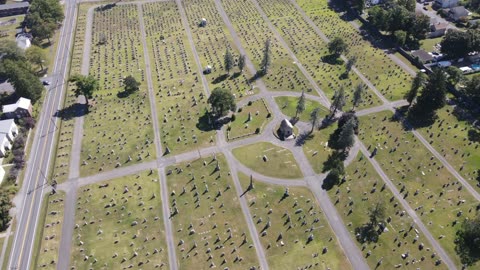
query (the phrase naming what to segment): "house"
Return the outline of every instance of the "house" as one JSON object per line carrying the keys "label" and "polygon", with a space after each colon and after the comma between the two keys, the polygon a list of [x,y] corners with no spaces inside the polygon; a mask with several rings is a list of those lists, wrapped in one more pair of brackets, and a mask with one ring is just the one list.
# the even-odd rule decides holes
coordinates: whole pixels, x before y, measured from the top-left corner
{"label": "house", "polygon": [[4,157],[5,156],[7,151],[11,149],[13,140],[18,134],[18,128],[15,123],[13,119],[7,119],[9,120],[4,120],[0,121],[0,157]]}
{"label": "house", "polygon": [[3,113],[6,118],[16,118],[31,117],[32,115],[32,105],[30,99],[25,98],[21,97],[17,102],[13,104],[3,105],[2,108]]}
{"label": "house", "polygon": [[458,0],[435,0],[434,5],[435,7],[444,8],[450,8],[458,6]]}
{"label": "house", "polygon": [[458,21],[463,18],[465,18],[467,17],[469,13],[468,10],[466,10],[464,6],[458,6],[450,9],[448,13],[449,18],[453,20],[454,21]]}
{"label": "house", "polygon": [[23,34],[19,34],[16,38],[16,42],[17,46],[18,47],[23,50],[25,50],[30,47],[31,47],[31,40],[29,36]]}
{"label": "house", "polygon": [[281,139],[286,140],[294,139],[295,137],[294,133],[293,132],[293,126],[288,119],[283,119],[278,130],[278,133],[281,138]]}
{"label": "house", "polygon": [[411,53],[411,55],[415,58],[417,58],[421,63],[426,64],[432,62],[434,59],[434,57],[430,54],[427,52],[423,50],[417,50]]}
{"label": "house", "polygon": [[0,166],[0,185],[2,183],[5,173],[5,171],[3,167],[4,166]]}
{"label": "house", "polygon": [[434,38],[443,36],[445,34],[448,27],[448,23],[436,23],[431,25],[430,24],[430,29],[429,38]]}
{"label": "house", "polygon": [[11,142],[13,142],[14,138],[18,135],[18,128],[13,119],[7,119],[9,120],[4,120],[0,121],[0,134],[5,134],[7,139]]}
{"label": "house", "polygon": [[29,6],[29,2],[21,2],[19,3],[15,3],[0,5],[0,17],[4,17],[17,15],[26,14],[28,10]]}

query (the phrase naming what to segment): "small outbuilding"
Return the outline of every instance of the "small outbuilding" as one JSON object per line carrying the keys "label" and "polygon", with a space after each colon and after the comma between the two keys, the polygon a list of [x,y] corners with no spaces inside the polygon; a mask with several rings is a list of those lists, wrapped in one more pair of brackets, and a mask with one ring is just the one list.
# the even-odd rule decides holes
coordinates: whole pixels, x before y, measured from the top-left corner
{"label": "small outbuilding", "polygon": [[210,74],[212,71],[212,67],[209,65],[207,65],[204,70],[204,74]]}
{"label": "small outbuilding", "polygon": [[17,47],[18,47],[23,50],[25,50],[31,47],[31,40],[29,36],[23,34],[19,34],[16,39],[16,41]]}
{"label": "small outbuilding", "polygon": [[421,62],[425,64],[428,63],[432,62],[434,59],[432,55],[427,52],[423,50],[419,50],[412,52],[411,55],[416,58]]}
{"label": "small outbuilding", "polygon": [[32,115],[32,107],[31,100],[26,98],[21,97],[17,102],[13,104],[3,105],[2,107],[2,111],[5,117],[10,119],[12,118],[16,118],[31,117]]}
{"label": "small outbuilding", "polygon": [[293,131],[293,126],[289,120],[285,119],[283,119],[278,130],[278,134],[282,140],[290,140],[295,138],[295,135]]}
{"label": "small outbuilding", "polygon": [[206,27],[207,23],[207,22],[206,18],[202,18],[199,25],[202,27]]}

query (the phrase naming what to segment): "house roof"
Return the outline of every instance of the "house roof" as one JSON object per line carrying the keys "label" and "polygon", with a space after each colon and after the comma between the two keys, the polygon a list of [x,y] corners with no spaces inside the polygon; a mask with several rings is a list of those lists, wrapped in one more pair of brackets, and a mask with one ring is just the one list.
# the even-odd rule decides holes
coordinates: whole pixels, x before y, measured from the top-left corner
{"label": "house roof", "polygon": [[15,125],[14,120],[12,119],[7,119],[9,120],[4,120],[0,121],[0,134],[5,134],[10,132],[12,126]]}
{"label": "house roof", "polygon": [[2,110],[4,113],[13,112],[18,108],[20,108],[28,110],[31,104],[31,103],[30,99],[29,99],[21,97],[19,99],[16,103],[12,104],[3,105],[2,108]]}
{"label": "house roof", "polygon": [[434,57],[427,52],[423,50],[418,50],[413,52],[412,51],[412,56],[417,57],[423,62],[426,63],[424,62],[432,61]]}
{"label": "house roof", "polygon": [[9,141],[7,135],[8,134],[2,133],[0,133],[0,146],[3,146],[4,141],[10,142]]}
{"label": "house roof", "polygon": [[433,26],[431,27],[433,27],[435,31],[446,29],[447,29],[448,25],[448,23],[435,23],[437,24],[433,24]]}
{"label": "house roof", "polygon": [[281,123],[281,127],[284,128],[284,127],[293,128],[293,126],[290,122],[289,120],[285,119],[283,119]]}
{"label": "house roof", "polygon": [[28,7],[30,4],[27,2],[18,2],[20,3],[15,3],[0,5],[0,11],[4,10],[8,10],[18,8]]}
{"label": "house roof", "polygon": [[30,47],[31,45],[31,43],[30,38],[24,35],[19,35],[16,39],[16,43],[18,47],[24,50]]}

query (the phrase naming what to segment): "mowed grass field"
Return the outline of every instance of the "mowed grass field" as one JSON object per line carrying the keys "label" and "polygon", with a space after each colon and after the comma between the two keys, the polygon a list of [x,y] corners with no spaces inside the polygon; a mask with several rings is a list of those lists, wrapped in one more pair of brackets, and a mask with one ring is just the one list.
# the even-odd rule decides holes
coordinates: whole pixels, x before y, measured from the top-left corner
{"label": "mowed grass field", "polygon": [[254,171],[267,176],[283,178],[300,178],[303,176],[293,155],[289,150],[267,142],[260,142],[233,149],[233,153],[237,160]]}
{"label": "mowed grass field", "polygon": [[131,268],[154,269],[168,268],[168,261],[165,240],[164,224],[162,218],[159,179],[155,170],[151,173],[148,171],[81,187],[78,191],[77,205],[75,215],[75,227],[73,237],[71,253],[71,266],[76,269],[116,269]]}
{"label": "mowed grass field", "polygon": [[227,163],[222,155],[205,157],[191,162],[173,165],[167,168],[167,181],[170,192],[169,202],[171,210],[174,236],[176,244],[176,252],[180,269],[207,269],[212,268],[245,269],[258,268],[258,261],[254,247],[232,181]]}
{"label": "mowed grass field", "polygon": [[[245,195],[250,207],[252,218],[256,225],[260,240],[265,251],[270,269],[353,269],[350,264],[318,205],[314,196],[307,188],[299,187],[288,187],[288,196],[284,198],[286,187],[266,184],[253,179],[254,190],[248,191]],[[239,178],[245,191],[249,185],[251,179],[240,172]]]}

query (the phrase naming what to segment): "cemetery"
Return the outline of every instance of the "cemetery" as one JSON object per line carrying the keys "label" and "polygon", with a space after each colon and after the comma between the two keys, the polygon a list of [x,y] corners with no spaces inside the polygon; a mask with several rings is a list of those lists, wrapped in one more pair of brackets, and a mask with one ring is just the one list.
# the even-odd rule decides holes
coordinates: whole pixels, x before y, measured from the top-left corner
{"label": "cemetery", "polygon": [[[412,227],[413,221],[383,182],[365,156],[359,154],[354,161],[346,169],[346,182],[330,190],[328,194],[347,226],[353,238],[357,240],[357,244],[367,261],[371,269],[389,269],[393,266],[400,266],[401,268],[446,269],[445,264],[435,265],[437,259],[430,256],[436,252],[415,225]],[[368,228],[370,210],[379,204],[384,206],[384,212],[381,218],[382,225],[381,232],[377,235],[373,233],[363,235],[359,233],[357,228]],[[365,237],[372,234],[371,238]]]}
{"label": "cemetery", "polygon": [[259,70],[263,59],[263,51],[266,41],[270,40],[271,64],[268,74],[261,76],[269,91],[295,91],[299,92],[304,91],[312,95],[318,95],[311,86],[298,68],[296,63],[290,58],[287,51],[274,36],[266,23],[258,13],[253,5],[250,1],[246,1],[224,0],[222,4],[246,51],[247,55],[254,64],[256,69]]}
{"label": "cemetery", "polygon": [[303,150],[310,164],[316,173],[321,173],[323,170],[323,163],[327,160],[329,155],[331,154],[332,150],[328,145],[328,141],[331,135],[336,129],[336,125],[329,125],[328,127],[318,130],[316,130],[309,136],[304,140]]}
{"label": "cemetery", "polygon": [[[298,58],[306,68],[309,73],[315,80],[318,85],[328,97],[332,97],[335,91],[343,86],[346,91],[346,98],[350,106],[352,98],[352,93],[355,86],[361,82],[357,75],[353,71],[347,72],[344,64],[333,64],[328,61],[322,59],[328,58],[330,54],[327,49],[327,45],[321,38],[308,24],[296,10],[289,0],[275,1],[261,0],[259,4]],[[372,107],[380,104],[380,100],[371,91],[367,90],[364,96],[364,101],[360,108]],[[348,77],[344,75],[348,73]]]}
{"label": "cemetery", "polygon": [[346,56],[348,57],[355,56],[357,60],[355,65],[376,88],[389,100],[397,100],[402,99],[404,94],[410,86],[411,79],[410,75],[392,61],[381,49],[376,47],[376,44],[369,41],[369,36],[362,36],[348,21],[344,21],[338,13],[330,9],[326,0],[297,0],[298,4],[330,40],[338,35],[342,36],[349,46],[349,51]]}
{"label": "cemetery", "polygon": [[457,117],[456,115],[462,115],[462,112],[455,113],[456,109],[452,106],[447,106],[438,111],[439,119],[432,125],[428,127],[419,129],[419,131],[423,136],[455,169],[458,172],[467,180],[469,180],[471,186],[475,187],[480,190],[477,179],[478,175],[476,171],[479,169],[480,159],[480,143],[471,137],[470,133],[474,133],[475,129],[467,120],[461,120],[461,116]]}
{"label": "cemetery", "polygon": [[[188,44],[187,37],[183,28],[177,7],[174,2],[157,2],[142,5],[146,31],[147,42],[150,52],[149,54],[152,62],[153,82],[161,138],[164,154],[172,153],[176,154],[201,147],[213,145],[215,141],[215,134],[205,113],[207,109],[207,94],[203,88],[200,76],[196,68],[191,49]],[[159,13],[166,14],[158,18]]]}
{"label": "cemetery", "polygon": [[264,100],[263,99],[259,99],[254,101],[249,102],[243,106],[237,108],[237,112],[233,114],[230,118],[231,122],[227,124],[226,128],[227,132],[226,131],[227,140],[233,140],[242,138],[260,133],[265,125],[271,120],[272,116]]}
{"label": "cemetery", "polygon": [[[93,16],[93,34],[90,64],[90,74],[94,74],[100,85],[100,90],[94,94],[91,107],[85,116],[84,135],[82,141],[81,164],[81,175],[89,175],[95,172],[116,168],[126,164],[132,164],[155,158],[153,142],[153,132],[151,112],[147,95],[147,84],[145,78],[145,63],[143,50],[141,44],[138,13],[136,5],[121,5],[106,10],[96,9]],[[127,75],[131,75],[141,82],[140,90],[125,97],[119,94],[123,91],[122,79]],[[104,35],[106,42],[100,41]]]}
{"label": "cemetery", "polygon": [[241,211],[239,202],[226,161],[222,155],[215,155],[198,159],[192,162],[178,164],[171,166],[166,169],[171,217],[176,248],[177,259],[179,263],[179,269],[208,269],[212,268],[229,269],[251,269],[258,266],[258,259],[243,215]]}
{"label": "cemetery", "polygon": [[365,116],[360,118],[361,125],[359,137],[372,153],[377,148],[375,157],[391,180],[397,187],[405,199],[416,211],[429,231],[436,237],[442,246],[459,266],[461,262],[455,251],[455,234],[461,222],[466,218],[473,217],[479,203],[472,196],[444,167],[411,133],[402,129],[401,124],[393,120],[391,112],[382,112],[372,115]]}
{"label": "cemetery", "polygon": [[[281,110],[284,115],[288,116],[293,118],[296,113],[296,108],[298,101],[299,97],[287,96],[278,96],[280,97],[275,97],[275,101],[278,106]],[[321,108],[321,115],[324,116],[328,114],[328,110],[321,106],[319,102],[307,98],[305,101],[305,111],[298,115],[300,121],[305,122],[309,122],[310,114],[313,109],[317,108]]]}
{"label": "cemetery", "polygon": [[[194,39],[195,46],[201,62],[204,66],[209,65],[212,67],[212,72],[206,77],[209,82],[210,90],[219,87],[229,90],[239,98],[258,92],[257,89],[252,90],[248,80],[252,75],[247,73],[245,69],[241,72],[236,66],[230,71],[226,71],[224,61],[225,55],[227,48],[232,55],[234,60],[234,64],[238,64],[238,60],[240,55],[236,49],[231,37],[225,29],[224,23],[217,10],[213,1],[207,0],[190,0],[186,1],[182,1]],[[199,14],[208,17],[208,23],[203,27],[199,27]]]}
{"label": "cemetery", "polygon": [[247,167],[258,173],[268,176],[290,179],[300,178],[303,176],[291,151],[285,148],[266,142],[260,142],[252,144],[233,149],[233,154],[238,161]]}
{"label": "cemetery", "polygon": [[48,201],[47,206],[46,213],[41,235],[41,243],[38,255],[36,257],[36,264],[39,269],[50,269],[52,270],[57,268],[58,256],[58,251],[63,223],[64,200],[65,196],[64,192],[58,192],[60,193],[51,194],[46,197]]}
{"label": "cemetery", "polygon": [[[239,177],[242,184],[242,188],[246,191],[245,196],[249,206],[252,218],[255,223],[262,245],[265,250],[270,269],[353,269],[338,243],[335,235],[326,220],[313,195],[306,187],[288,187],[266,184],[239,173]],[[251,184],[253,189],[248,190]]]}
{"label": "cemetery", "polygon": [[75,215],[75,221],[71,254],[71,266],[75,269],[116,269],[131,268],[168,269],[167,252],[165,242],[165,236],[161,210],[160,189],[157,171],[147,171],[99,183],[79,187]]}

